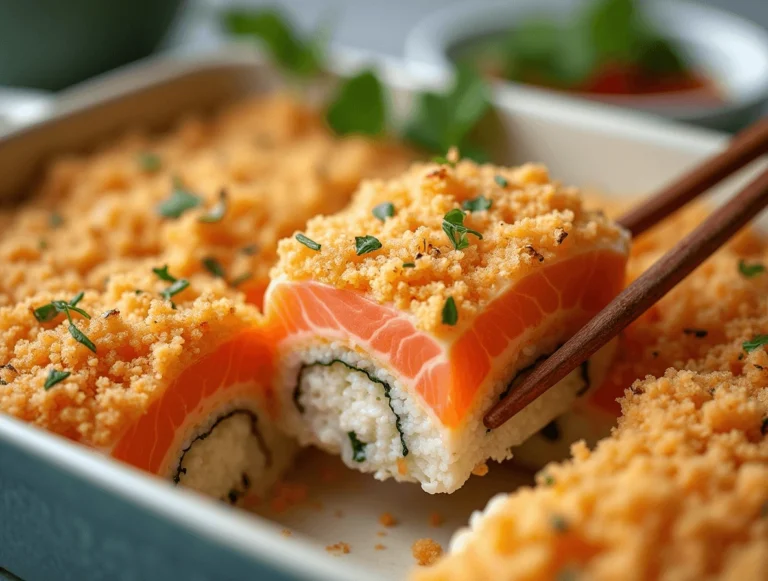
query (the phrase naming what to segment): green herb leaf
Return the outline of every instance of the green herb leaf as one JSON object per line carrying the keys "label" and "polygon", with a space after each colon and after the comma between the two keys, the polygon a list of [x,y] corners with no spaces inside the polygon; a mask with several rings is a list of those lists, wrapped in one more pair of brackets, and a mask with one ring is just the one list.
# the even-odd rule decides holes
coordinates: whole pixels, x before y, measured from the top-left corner
{"label": "green herb leaf", "polygon": [[359,440],[354,432],[350,431],[348,434],[351,444],[353,454],[352,455],[352,459],[356,462],[364,462],[366,459],[366,448],[367,444]]}
{"label": "green herb leaf", "polygon": [[393,217],[395,213],[394,205],[390,202],[384,202],[375,206],[372,211],[372,215],[383,222],[385,221],[387,217]]}
{"label": "green herb leaf", "polygon": [[745,260],[741,259],[738,264],[738,268],[740,273],[747,278],[752,278],[766,271],[766,267],[759,263],[747,264]]}
{"label": "green herb leaf", "polygon": [[375,251],[381,248],[382,246],[381,242],[376,238],[372,236],[364,236],[362,237],[355,237],[355,242],[356,252],[358,256]]}
{"label": "green herb leaf", "polygon": [[177,279],[173,284],[163,291],[161,292],[161,296],[167,300],[169,300],[175,295],[179,293],[188,288],[190,284],[188,280],[184,279]]}
{"label": "green herb leaf", "polygon": [[54,229],[59,227],[64,224],[64,219],[60,214],[56,212],[52,212],[49,217],[49,226]]}
{"label": "green herb leaf", "polygon": [[454,298],[449,296],[446,301],[442,310],[442,323],[446,325],[455,326],[458,320],[458,313]]}
{"label": "green herb leaf", "polygon": [[259,252],[259,248],[257,244],[251,244],[242,248],[240,251],[244,254],[248,256],[252,256],[258,253]]}
{"label": "green herb leaf", "polygon": [[219,194],[219,201],[210,212],[199,217],[198,221],[202,223],[213,223],[221,221],[226,213],[227,209],[227,195],[226,190],[222,189]]}
{"label": "green herb leaf", "polygon": [[463,224],[466,214],[459,209],[453,209],[446,214],[443,219],[442,228],[456,250],[461,250],[469,246],[467,234],[472,234],[481,239],[483,238],[482,234],[474,230],[468,228]]}
{"label": "green herb leaf", "polygon": [[75,306],[83,299],[84,293],[80,292],[69,302],[61,300],[54,300],[47,304],[32,310],[37,321],[42,323],[49,322],[55,318],[59,314],[64,314],[71,319],[70,311],[76,312],[85,318],[90,320],[90,315],[85,311]]}
{"label": "green herb leaf", "polygon": [[84,296],[84,292],[82,291],[76,295],[73,299],[70,300],[69,305],[70,307],[74,307],[81,301]]}
{"label": "green herb leaf", "polygon": [[46,380],[44,384],[44,388],[46,391],[67,378],[71,375],[71,372],[65,371],[59,371],[55,369],[51,369]]}
{"label": "green herb leaf", "polygon": [[316,251],[320,251],[321,245],[310,239],[300,232],[295,235],[295,239],[299,242],[312,250]]}
{"label": "green herb leaf", "polygon": [[61,312],[56,306],[51,303],[49,303],[33,310],[33,314],[37,321],[42,323],[49,322],[55,318]]}
{"label": "green herb leaf", "polygon": [[310,77],[321,71],[327,36],[322,30],[308,40],[302,39],[289,22],[280,12],[273,9],[232,8],[224,13],[224,26],[230,34],[254,38],[264,45],[278,66],[286,72],[297,77]]}
{"label": "green herb leaf", "polygon": [[150,152],[143,152],[138,155],[137,161],[141,169],[146,172],[151,173],[157,172],[161,169],[162,163],[160,158],[157,154]]}
{"label": "green herb leaf", "polygon": [[327,109],[326,120],[331,129],[338,135],[358,134],[376,136],[384,133],[386,122],[386,107],[383,88],[376,74],[370,70],[366,70],[342,82]]}
{"label": "green herb leaf", "polygon": [[163,267],[157,267],[152,269],[153,273],[155,273],[160,279],[168,282],[172,282],[172,283],[177,281],[177,279],[171,275],[168,271],[168,265],[164,265]]}
{"label": "green herb leaf", "polygon": [[504,188],[508,186],[508,180],[502,176],[497,174],[494,178],[494,180],[500,187]]}
{"label": "green herb leaf", "polygon": [[456,164],[455,162],[448,159],[444,156],[436,156],[432,158],[432,162],[442,165],[447,165],[453,168],[454,168]]}
{"label": "green herb leaf", "polygon": [[247,272],[240,275],[231,281],[229,285],[235,288],[249,280],[253,277],[253,273]]}
{"label": "green herb leaf", "polygon": [[490,110],[490,91],[484,79],[469,67],[460,66],[457,71],[454,85],[447,94],[424,93],[418,96],[412,117],[406,126],[404,138],[417,146],[436,153],[442,153],[454,146],[458,147],[464,157],[475,159],[488,157],[483,151],[471,142],[470,134]]}
{"label": "green herb leaf", "polygon": [[68,329],[72,337],[78,342],[85,346],[93,352],[96,353],[96,347],[94,343],[79,329],[71,322],[70,323]]}
{"label": "green herb leaf", "polygon": [[183,189],[182,185],[176,180],[174,180],[174,188],[169,198],[161,203],[157,206],[157,212],[162,216],[168,218],[178,218],[186,212],[200,205],[202,201],[199,197]]}
{"label": "green herb leaf", "polygon": [[473,199],[465,201],[462,205],[463,209],[471,212],[484,211],[490,209],[492,201],[481,195]]}
{"label": "green herb leaf", "polygon": [[403,263],[402,267],[405,268],[415,268],[415,263],[411,262],[407,262],[409,263]]}
{"label": "green herb leaf", "polygon": [[223,267],[218,260],[212,257],[206,257],[201,261],[206,270],[215,277],[220,278],[226,278],[226,274]]}
{"label": "green herb leaf", "polygon": [[553,529],[557,532],[562,533],[567,532],[568,528],[568,524],[565,518],[560,515],[553,515],[551,521]]}
{"label": "green herb leaf", "polygon": [[743,342],[742,346],[744,351],[748,353],[754,351],[763,346],[768,344],[768,334],[760,334],[762,335],[757,335],[752,339],[748,341]]}

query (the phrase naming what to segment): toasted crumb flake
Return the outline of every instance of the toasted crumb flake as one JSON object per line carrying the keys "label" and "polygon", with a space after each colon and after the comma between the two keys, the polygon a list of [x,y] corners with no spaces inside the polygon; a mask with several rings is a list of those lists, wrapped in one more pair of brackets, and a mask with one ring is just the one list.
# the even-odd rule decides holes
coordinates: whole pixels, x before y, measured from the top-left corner
{"label": "toasted crumb flake", "polygon": [[397,521],[392,514],[388,512],[383,512],[379,517],[378,521],[382,526],[387,527],[392,527],[396,525]]}
{"label": "toasted crumb flake", "polygon": [[408,474],[408,469],[406,460],[402,458],[398,458],[396,464],[397,462],[397,468],[400,475],[404,476]]}
{"label": "toasted crumb flake", "polygon": [[429,521],[430,526],[436,528],[441,527],[444,523],[444,517],[439,513],[434,512],[430,514]]}
{"label": "toasted crumb flake", "polygon": [[380,537],[385,537],[389,534],[385,531],[379,531],[375,534]]}
{"label": "toasted crumb flake", "polygon": [[442,554],[442,546],[431,538],[422,538],[415,541],[412,546],[412,554],[414,558],[420,566],[428,566],[434,564]]}
{"label": "toasted crumb flake", "polygon": [[374,549],[378,551],[385,550],[386,548],[386,546],[382,544],[376,544],[374,547]]}
{"label": "toasted crumb flake", "polygon": [[273,495],[270,504],[270,509],[275,513],[282,513],[289,509],[306,501],[309,490],[307,484],[283,482],[278,484],[274,488]]}
{"label": "toasted crumb flake", "polygon": [[473,471],[472,469],[472,474],[476,476],[480,476],[481,477],[486,475],[489,471],[488,465],[484,462],[483,462],[474,467]]}
{"label": "toasted crumb flake", "polygon": [[326,551],[333,554],[337,556],[350,553],[351,548],[349,544],[345,542],[339,542],[332,545],[326,546]]}
{"label": "toasted crumb flake", "polygon": [[281,530],[281,535],[285,537],[288,537],[292,536],[292,531],[286,528],[285,528]]}

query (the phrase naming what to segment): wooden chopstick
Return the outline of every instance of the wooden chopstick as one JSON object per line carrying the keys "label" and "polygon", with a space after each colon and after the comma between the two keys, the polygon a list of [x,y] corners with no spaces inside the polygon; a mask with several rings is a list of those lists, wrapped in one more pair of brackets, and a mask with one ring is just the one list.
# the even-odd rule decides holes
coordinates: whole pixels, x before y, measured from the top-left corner
{"label": "wooden chopstick", "polygon": [[586,360],[661,298],[768,205],[768,168],[726,204],[713,213],[695,230],[681,241],[631,284],[558,350],[538,366],[504,399],[495,405],[484,417],[484,425],[491,430],[497,428],[523,409]]}
{"label": "wooden chopstick", "polygon": [[631,210],[616,221],[630,231],[633,237],[640,234],[726,178],[762,155],[768,153],[768,116],[748,127],[733,138],[728,148],[713,157],[709,158],[695,168],[667,186],[652,198],[643,202],[640,206]]}

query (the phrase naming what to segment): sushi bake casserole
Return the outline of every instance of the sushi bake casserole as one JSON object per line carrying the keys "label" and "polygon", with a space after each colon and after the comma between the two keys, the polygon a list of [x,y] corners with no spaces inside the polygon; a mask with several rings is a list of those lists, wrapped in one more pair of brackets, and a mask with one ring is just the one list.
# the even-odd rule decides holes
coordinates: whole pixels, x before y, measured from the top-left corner
{"label": "sushi bake casserole", "polygon": [[[396,179],[364,181],[349,207],[334,215],[311,219],[303,233],[279,243],[279,256],[265,300],[265,312],[276,346],[276,390],[286,429],[303,444],[313,444],[340,455],[348,466],[386,478],[419,482],[427,492],[453,492],[489,458],[503,460],[515,452],[511,450],[563,412],[590,386],[579,369],[502,428],[488,432],[481,417],[535,363],[550,353],[621,291],[630,236],[600,213],[584,210],[578,191],[552,182],[543,166],[529,165],[510,169],[455,160],[444,163],[417,164]],[[592,373],[600,374],[610,360],[610,348],[590,361]]]}

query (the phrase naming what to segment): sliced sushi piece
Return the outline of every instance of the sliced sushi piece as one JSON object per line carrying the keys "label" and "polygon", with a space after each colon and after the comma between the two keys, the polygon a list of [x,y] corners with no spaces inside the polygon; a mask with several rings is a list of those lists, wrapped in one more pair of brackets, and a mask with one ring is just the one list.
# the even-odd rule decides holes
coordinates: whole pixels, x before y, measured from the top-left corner
{"label": "sliced sushi piece", "polygon": [[[578,370],[500,429],[488,432],[482,424],[482,415],[542,357],[551,353],[622,289],[629,242],[627,233],[598,213],[584,211],[577,191],[551,182],[544,167],[531,165],[508,169],[464,161],[454,165],[416,165],[397,180],[364,182],[349,208],[335,215],[311,219],[305,232],[280,243],[279,257],[266,298],[266,316],[276,347],[276,386],[286,429],[304,442],[341,455],[346,464],[379,477],[419,482],[427,492],[452,492],[461,486],[473,471],[483,473],[485,460],[509,458],[510,450],[566,410],[586,386]],[[593,368],[602,370],[611,355],[607,349],[591,360]]]}
{"label": "sliced sushi piece", "polygon": [[0,365],[0,410],[87,445],[148,472],[233,504],[253,495],[260,495],[278,478],[291,460],[295,445],[276,429],[277,403],[271,392],[272,351],[261,326],[260,314],[219,281],[199,286],[174,277],[165,268],[112,277],[105,292],[88,291],[73,297],[44,293],[0,310]]}

